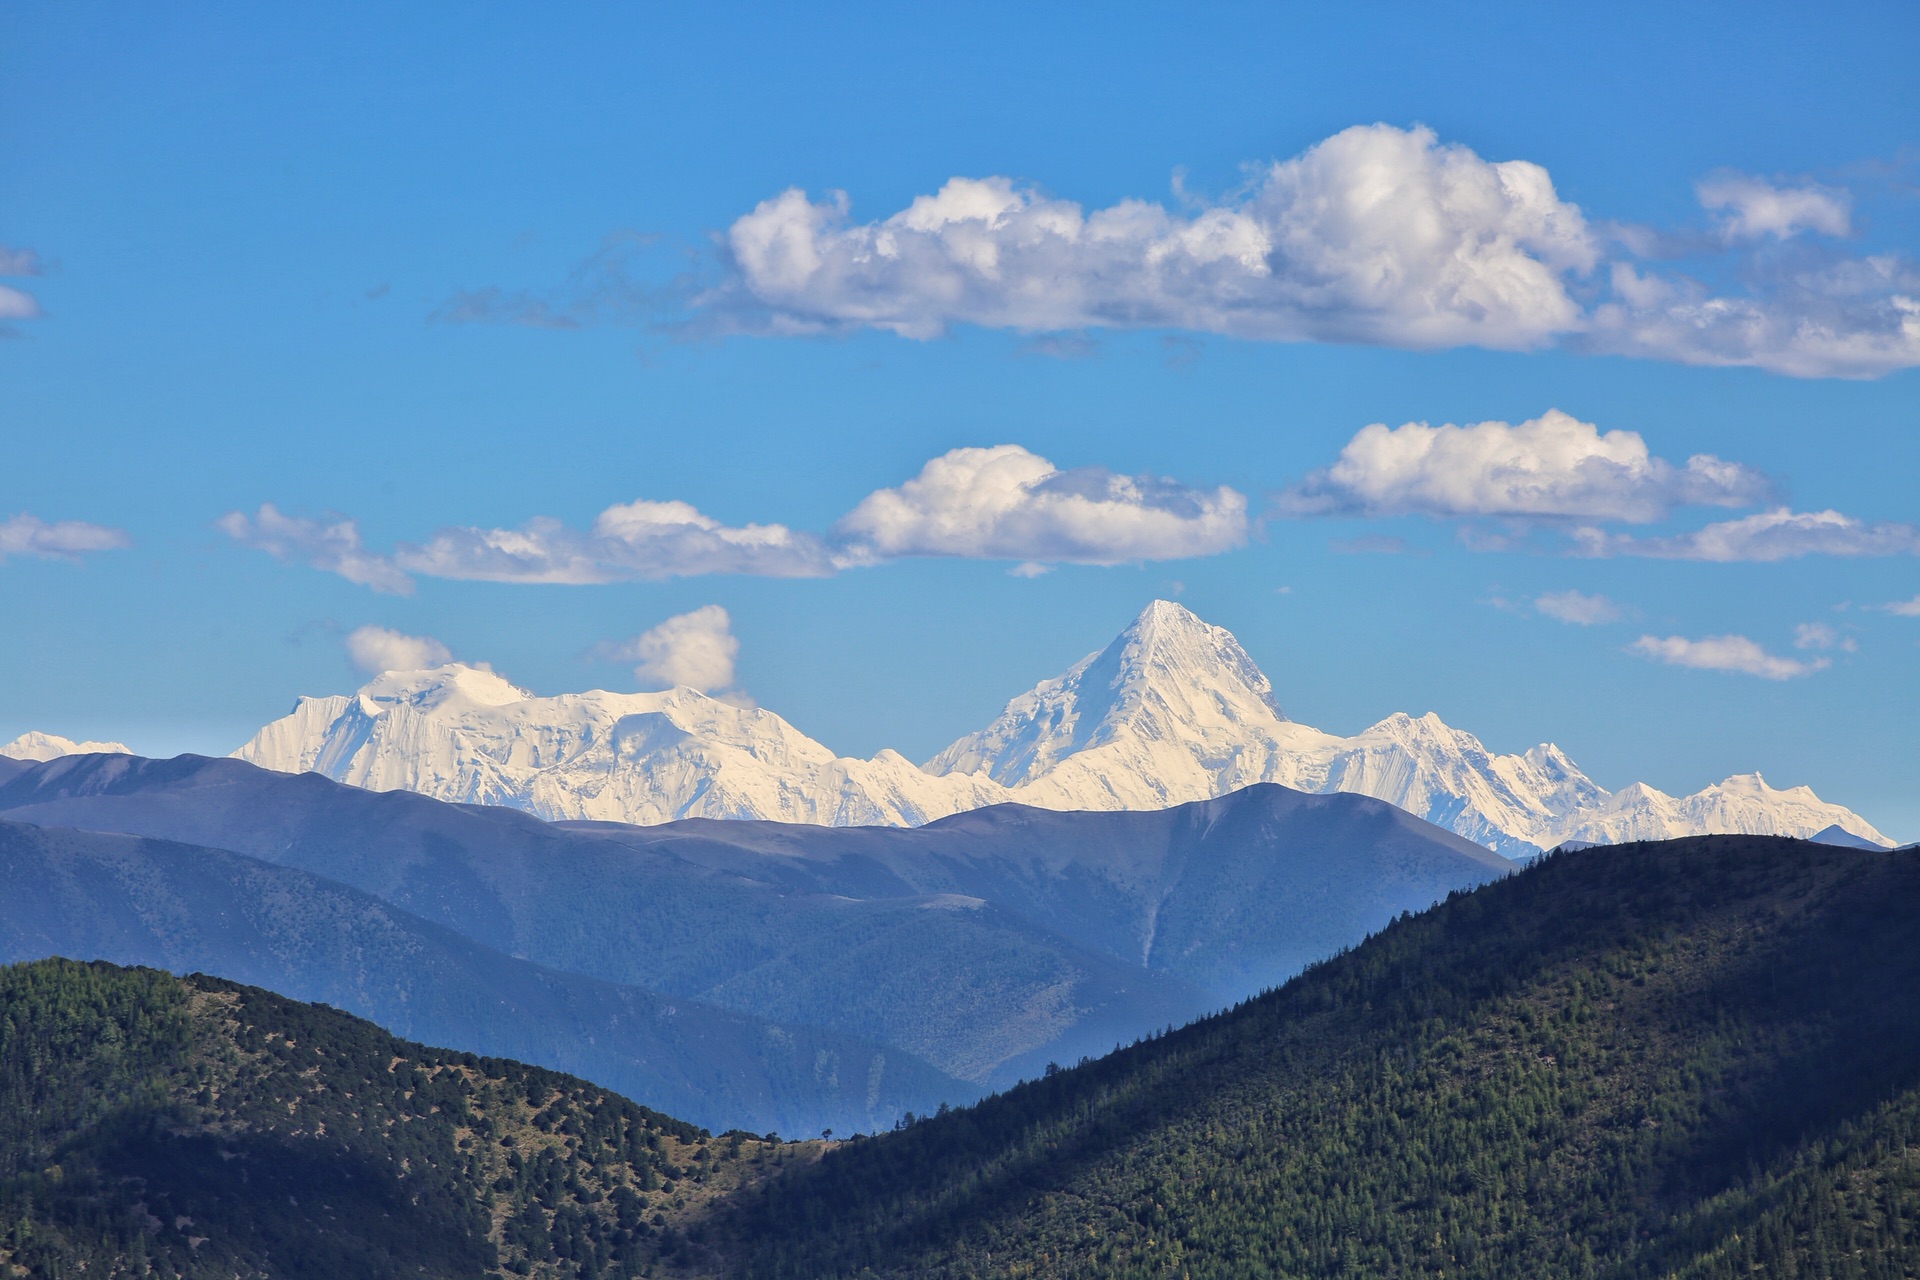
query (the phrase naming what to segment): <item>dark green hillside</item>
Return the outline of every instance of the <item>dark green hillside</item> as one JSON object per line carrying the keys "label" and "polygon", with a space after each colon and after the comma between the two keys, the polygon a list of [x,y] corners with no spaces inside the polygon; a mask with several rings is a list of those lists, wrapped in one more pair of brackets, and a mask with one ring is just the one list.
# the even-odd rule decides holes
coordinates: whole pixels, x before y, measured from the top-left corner
{"label": "dark green hillside", "polygon": [[1920,1274],[1920,855],[1858,852],[1775,838],[1708,837],[1569,853],[1394,925],[1361,946],[1226,1014],[883,1138],[840,1145],[818,1163],[739,1196],[725,1220],[737,1269],[751,1276],[1336,1277],[1884,1277]]}
{"label": "dark green hillside", "polygon": [[683,1230],[713,1197],[816,1150],[819,1144],[780,1146],[734,1134],[716,1138],[564,1074],[410,1044],[340,1012],[211,978],[52,960],[0,969],[0,1275],[61,1276],[315,1277],[626,1276],[708,1270],[709,1253]]}

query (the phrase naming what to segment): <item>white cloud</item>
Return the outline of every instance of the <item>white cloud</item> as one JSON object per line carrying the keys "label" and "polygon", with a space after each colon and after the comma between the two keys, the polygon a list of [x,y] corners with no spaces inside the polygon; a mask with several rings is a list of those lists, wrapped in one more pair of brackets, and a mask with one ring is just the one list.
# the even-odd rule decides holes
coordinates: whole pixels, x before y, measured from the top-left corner
{"label": "white cloud", "polygon": [[1048,461],[1014,444],[955,450],[928,462],[917,476],[898,487],[874,491],[836,525],[849,563],[905,556],[940,556],[1108,564],[1214,554],[1243,544],[1247,534],[1246,499],[1229,487],[1203,491],[1152,477],[1125,477],[1097,467],[1061,471]]}
{"label": "white cloud", "polygon": [[214,526],[238,543],[265,551],[284,561],[297,560],[383,593],[408,594],[412,592],[412,580],[387,557],[364,548],[355,521],[340,516],[321,520],[284,515],[272,503],[263,503],[252,517],[236,510],[217,519]]}
{"label": "white cloud", "polygon": [[1897,616],[1910,617],[1920,617],[1920,594],[1910,600],[1895,602],[1873,607]]}
{"label": "white cloud", "polygon": [[1678,636],[1658,637],[1644,634],[1629,647],[1629,651],[1667,664],[1697,669],[1748,674],[1771,680],[1785,680],[1810,674],[1830,666],[1830,660],[1824,657],[1803,661],[1770,654],[1751,639],[1736,635],[1711,636],[1696,640]]}
{"label": "white cloud", "polygon": [[1526,161],[1489,162],[1460,145],[1442,144],[1429,129],[1355,126],[1258,173],[1244,197],[1187,215],[1138,199],[1091,211],[1001,178],[956,178],[879,223],[852,223],[844,194],[817,203],[791,188],[737,219],[726,234],[739,285],[778,333],[867,326],[925,339],[961,323],[1028,331],[1171,327],[1258,339],[1366,342],[1421,349],[1468,344],[1510,349],[1537,347],[1581,326],[1581,311],[1565,283],[1597,262],[1598,248],[1578,208],[1559,199],[1544,168]]}
{"label": "white cloud", "polygon": [[1565,623],[1586,626],[1617,621],[1624,615],[1620,607],[1603,595],[1587,595],[1572,589],[1558,592],[1548,592],[1536,597],[1533,602],[1534,608],[1543,615]]}
{"label": "white cloud", "polygon": [[12,556],[32,556],[40,558],[72,558],[84,553],[126,548],[131,540],[123,530],[82,521],[47,522],[30,514],[22,513],[0,521],[0,561]]}
{"label": "white cloud", "polygon": [[1696,364],[1752,366],[1793,376],[1871,378],[1920,363],[1920,273],[1897,252],[1847,257],[1837,245],[1783,259],[1777,243],[1806,231],[1845,237],[1852,228],[1849,193],[1813,185],[1783,186],[1728,172],[1704,179],[1697,194],[1715,220],[1717,254],[1702,264],[1725,288],[1637,263],[1672,237],[1624,224],[1598,236],[1578,207],[1559,199],[1547,170],[1526,160],[1489,161],[1428,131],[1377,124],[1346,129],[1293,158],[1256,169],[1242,193],[1192,210],[1133,198],[1093,211],[1004,177],[957,177],[879,222],[854,222],[843,192],[818,201],[790,188],[736,219],[725,234],[732,277],[693,302],[723,322],[777,335],[872,327],[930,339],[959,324],[1070,336],[1101,328],[1168,328],[1258,340],[1356,342],[1420,349],[1469,345],[1518,350],[1553,345]]}
{"label": "white cloud", "polygon": [[1796,625],[1793,644],[1796,649],[1821,651],[1834,650],[1853,652],[1857,650],[1857,643],[1853,637],[1844,635],[1827,623],[1817,622]]}
{"label": "white cloud", "polygon": [[685,686],[702,692],[727,695],[727,701],[745,702],[734,686],[739,641],[731,634],[729,613],[720,605],[707,605],[668,619],[627,642],[602,646],[598,654],[612,660],[635,662],[635,678],[649,687]]}
{"label": "white cloud", "polygon": [[1315,473],[1280,498],[1280,510],[1289,514],[1563,517],[1640,522],[1657,520],[1681,504],[1741,505],[1762,499],[1770,489],[1764,477],[1750,468],[1709,455],[1694,455],[1682,467],[1651,455],[1642,436],[1628,430],[1600,430],[1552,408],[1538,418],[1513,425],[1493,420],[1465,426],[1408,423],[1393,429],[1377,423],[1365,427],[1350,440],[1331,467]]}
{"label": "white cloud", "polygon": [[1811,184],[1784,188],[1744,174],[1721,172],[1697,184],[1696,192],[1703,208],[1718,213],[1723,233],[1730,239],[1788,238],[1804,230],[1835,237],[1846,236],[1851,228],[1849,194]]}
{"label": "white cloud", "polygon": [[37,276],[42,273],[42,266],[37,254],[32,249],[18,249],[0,244],[0,276],[14,277]]}
{"label": "white cloud", "polygon": [[1749,366],[1797,377],[1873,378],[1920,364],[1920,275],[1909,262],[1893,253],[1846,259],[1828,253],[1807,264],[1744,263],[1754,291],[1744,295],[1720,295],[1701,282],[1682,276],[1641,275],[1629,262],[1614,262],[1611,271],[1614,299],[1595,307],[1580,343],[1590,350],[1716,366]]}
{"label": "white cloud", "polygon": [[606,508],[584,532],[543,516],[513,530],[460,527],[439,530],[421,544],[400,543],[389,555],[366,549],[351,518],[292,518],[265,503],[253,517],[234,511],[215,523],[234,540],[383,591],[409,593],[413,576],[519,583],[591,584],[722,573],[811,578],[905,556],[949,556],[1022,561],[1021,573],[1031,574],[1051,563],[1113,564],[1214,554],[1240,546],[1247,538],[1246,497],[1229,488],[1197,489],[1156,477],[1124,477],[1096,467],[1064,470],[1016,445],[954,450],[927,463],[913,480],[868,495],[825,536],[773,524],[723,525],[684,502],[639,500]]}
{"label": "white cloud", "polygon": [[1920,527],[1896,522],[1867,523],[1836,511],[1798,512],[1782,507],[1670,537],[1642,538],[1585,527],[1574,531],[1576,549],[1582,554],[1598,556],[1629,555],[1657,558],[1722,562],[1754,561],[1769,562],[1809,555],[1856,556],[1920,555]]}
{"label": "white cloud", "polygon": [[820,576],[831,571],[829,555],[817,537],[776,524],[723,525],[685,502],[639,500],[606,508],[586,532],[570,529],[557,520],[539,517],[516,530],[464,528],[442,529],[422,545],[403,545],[395,551],[394,562],[406,571],[434,577],[528,583],[589,584],[721,573],[784,577]]}
{"label": "white cloud", "polygon": [[357,628],[345,637],[344,643],[348,656],[355,666],[371,676],[390,671],[416,671],[440,666],[452,660],[448,646],[431,637],[409,635],[369,623]]}

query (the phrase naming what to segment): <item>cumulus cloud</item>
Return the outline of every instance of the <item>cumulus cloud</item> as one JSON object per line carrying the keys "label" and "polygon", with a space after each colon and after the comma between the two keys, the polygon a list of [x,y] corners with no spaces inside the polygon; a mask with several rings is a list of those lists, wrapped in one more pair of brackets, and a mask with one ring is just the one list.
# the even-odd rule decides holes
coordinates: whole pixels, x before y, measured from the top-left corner
{"label": "cumulus cloud", "polygon": [[66,521],[48,522],[30,514],[21,513],[0,522],[0,560],[15,556],[31,556],[39,558],[73,558],[85,553],[126,548],[131,540],[123,530],[82,521]]}
{"label": "cumulus cloud", "polygon": [[1897,616],[1910,617],[1920,617],[1920,594],[1909,600],[1889,603],[1874,607]]}
{"label": "cumulus cloud", "polygon": [[1720,172],[1697,184],[1696,191],[1702,207],[1718,215],[1723,234],[1733,240],[1764,238],[1785,239],[1805,230],[1840,238],[1851,230],[1850,199],[1847,192],[1813,185],[1782,187],[1755,177],[1731,172]]}
{"label": "cumulus cloud", "polygon": [[285,515],[270,503],[263,503],[253,516],[235,510],[217,519],[215,527],[240,544],[262,550],[284,561],[298,561],[383,593],[410,594],[413,582],[388,557],[366,550],[354,520],[342,517],[315,519]]}
{"label": "cumulus cloud", "polygon": [[30,277],[42,274],[42,265],[36,253],[30,249],[14,248],[0,244],[0,276],[15,277]]}
{"label": "cumulus cloud", "polygon": [[1836,650],[1853,653],[1859,647],[1853,637],[1844,635],[1831,625],[1823,622],[1800,624],[1796,626],[1793,644],[1796,649],[1821,651]]}
{"label": "cumulus cloud", "polygon": [[516,529],[444,528],[419,544],[401,543],[389,554],[368,550],[352,519],[289,517],[267,503],[253,516],[233,511],[215,523],[234,540],[386,592],[410,593],[414,576],[520,583],[589,584],[711,574],[810,577],[914,555],[1020,560],[1020,573],[1041,573],[1049,563],[1115,564],[1215,554],[1241,545],[1247,538],[1246,497],[1229,488],[1201,489],[1150,476],[1128,477],[1095,467],[1064,470],[1016,445],[957,449],[931,461],[902,486],[874,491],[823,536],[774,524],[723,525],[685,502],[640,500],[606,508],[585,531],[542,516]]}
{"label": "cumulus cloud", "polygon": [[739,640],[731,633],[729,613],[720,605],[707,605],[668,619],[631,640],[601,647],[600,655],[611,660],[635,662],[634,677],[648,687],[688,687],[704,693],[724,695],[726,700],[750,705],[734,686]]}
{"label": "cumulus cloud", "polygon": [[1333,465],[1315,473],[1280,497],[1280,510],[1293,515],[1426,515],[1436,517],[1557,517],[1644,522],[1660,519],[1679,504],[1744,505],[1766,497],[1771,487],[1757,471],[1703,453],[1680,465],[1652,456],[1642,436],[1625,429],[1604,432],[1557,409],[1514,426],[1500,421],[1433,427],[1419,421],[1392,428],[1376,423],[1363,428],[1348,442]]}
{"label": "cumulus cloud", "polygon": [[1543,615],[1565,623],[1584,626],[1613,622],[1621,619],[1623,612],[1619,606],[1603,595],[1589,595],[1571,589],[1563,591],[1543,593],[1533,600],[1534,609]]}
{"label": "cumulus cloud", "polygon": [[1630,652],[1668,664],[1690,668],[1746,674],[1777,681],[1808,675],[1830,666],[1830,660],[1822,657],[1804,661],[1771,654],[1751,639],[1737,635],[1710,636],[1696,640],[1678,636],[1658,637],[1644,634],[1629,647]]}
{"label": "cumulus cloud", "polygon": [[1811,555],[1858,557],[1920,554],[1920,526],[1894,522],[1868,523],[1832,510],[1803,513],[1780,507],[1733,520],[1714,523],[1701,529],[1667,537],[1643,538],[1585,527],[1574,531],[1575,547],[1582,554],[1597,556],[1628,555],[1656,558],[1718,562],[1775,561]]}
{"label": "cumulus cloud", "polygon": [[1258,173],[1244,197],[1185,215],[1138,199],[1091,211],[1002,177],[956,178],[881,222],[855,223],[843,193],[817,202],[790,188],[736,220],[726,234],[738,290],[778,333],[871,326],[922,339],[961,323],[1034,332],[1110,328],[1169,327],[1258,339],[1366,342],[1421,349],[1468,344],[1514,349],[1536,347],[1580,326],[1582,313],[1566,284],[1598,261],[1598,245],[1578,207],[1560,200],[1545,169],[1526,161],[1489,162],[1463,146],[1441,143],[1431,130],[1372,125],[1350,128]]}
{"label": "cumulus cloud", "polygon": [[452,655],[447,646],[431,637],[409,635],[368,623],[357,628],[345,637],[344,644],[349,658],[356,667],[371,676],[390,671],[412,671],[438,667],[451,661]]}
{"label": "cumulus cloud", "polygon": [[1181,558],[1218,553],[1243,544],[1247,535],[1246,499],[1226,486],[1206,491],[1151,477],[1127,477],[1094,467],[1064,470],[1017,445],[958,449],[928,462],[917,476],[897,487],[871,493],[835,526],[851,562],[907,556],[941,556],[1102,564]]}
{"label": "cumulus cloud", "polygon": [[[1920,364],[1920,275],[1906,256],[1838,243],[1853,232],[1850,192],[1809,183],[1779,183],[1723,170],[1696,187],[1708,225],[1668,231],[1613,222],[1597,224],[1558,194],[1548,170],[1526,159],[1490,160],[1425,128],[1375,124],[1350,127],[1287,159],[1248,167],[1243,187],[1209,203],[1175,185],[1173,203],[1131,198],[1094,209],[1004,176],[957,176],[877,221],[856,221],[848,195],[785,189],[738,216],[718,238],[719,260],[660,279],[645,278],[639,259],[651,241],[618,232],[560,283],[545,289],[478,288],[457,293],[433,314],[436,321],[566,328],[608,322],[789,336],[874,328],[921,340],[970,324],[1032,335],[1025,351],[1071,357],[1093,351],[1090,330],[1155,328],[1263,341],[1355,342],[1424,350],[1468,345],[1517,350],[1552,346],[1697,364],[1751,366],[1793,376],[1870,378]],[[1691,276],[1674,269],[1675,257],[1694,257]]]}

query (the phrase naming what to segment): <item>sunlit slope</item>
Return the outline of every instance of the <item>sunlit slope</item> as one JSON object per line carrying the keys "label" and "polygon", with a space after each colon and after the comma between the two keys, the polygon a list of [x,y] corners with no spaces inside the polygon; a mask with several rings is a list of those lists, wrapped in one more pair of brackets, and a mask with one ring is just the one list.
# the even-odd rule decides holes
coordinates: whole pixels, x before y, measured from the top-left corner
{"label": "sunlit slope", "polygon": [[337,1011],[206,977],[180,979],[152,970],[46,961],[0,969],[0,1269],[31,1276],[271,1277],[287,1280],[535,1274],[556,1279],[711,1271],[713,1256],[683,1230],[712,1197],[808,1155],[809,1147],[772,1145],[741,1134],[718,1138],[569,1075],[411,1044]]}

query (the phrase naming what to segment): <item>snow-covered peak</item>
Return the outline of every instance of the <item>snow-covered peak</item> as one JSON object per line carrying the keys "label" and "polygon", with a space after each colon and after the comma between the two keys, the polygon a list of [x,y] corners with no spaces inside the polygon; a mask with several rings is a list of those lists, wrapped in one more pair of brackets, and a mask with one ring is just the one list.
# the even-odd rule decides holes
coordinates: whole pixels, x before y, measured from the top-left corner
{"label": "snow-covered peak", "polygon": [[1155,746],[1160,766],[1186,770],[1195,759],[1214,769],[1248,737],[1274,739],[1286,722],[1267,679],[1229,630],[1206,623],[1177,603],[1156,599],[1106,648],[1009,702],[999,718],[984,731],[960,739],[922,767],[932,775],[983,774],[1011,787],[1037,779],[1071,755],[1124,741]]}
{"label": "snow-covered peak", "polygon": [[1011,700],[993,724],[956,742],[920,769],[890,750],[867,760],[841,758],[769,710],[736,706],[685,687],[649,693],[586,692],[542,697],[517,688],[489,669],[457,664],[379,676],[354,694],[303,699],[234,754],[270,768],[319,773],[373,789],[411,789],[449,800],[516,805],[550,818],[586,818],[646,823],[691,816],[753,818],[832,824],[913,824],[1006,799],[1053,809],[1148,809],[1216,797],[1255,783],[1373,796],[1511,856],[1572,842],[1608,843],[1713,832],[1806,836],[1833,827],[1878,844],[1886,840],[1859,816],[1800,787],[1777,791],[1756,774],[1740,774],[1681,799],[1637,783],[1610,793],[1585,776],[1558,746],[1544,742],[1518,755],[1500,755],[1433,713],[1390,715],[1350,738],[1328,734],[1285,718],[1268,680],[1232,634],[1170,601],[1155,600],[1105,648]]}
{"label": "snow-covered peak", "polygon": [[22,760],[45,761],[71,755],[94,754],[131,754],[130,748],[118,742],[88,741],[77,742],[59,735],[30,730],[0,747],[0,755]]}
{"label": "snow-covered peak", "polygon": [[382,673],[360,689],[360,696],[367,701],[381,706],[408,705],[423,710],[456,704],[468,707],[499,707],[523,701],[534,695],[518,688],[490,669],[452,662],[437,667],[413,671]]}

